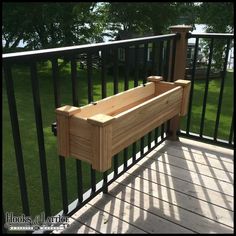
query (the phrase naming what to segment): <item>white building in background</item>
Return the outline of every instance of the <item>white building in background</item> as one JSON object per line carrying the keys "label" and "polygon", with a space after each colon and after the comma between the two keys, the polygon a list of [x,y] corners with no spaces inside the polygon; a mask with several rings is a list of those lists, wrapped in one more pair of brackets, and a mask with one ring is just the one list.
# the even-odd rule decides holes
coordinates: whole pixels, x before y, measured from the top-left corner
{"label": "white building in background", "polygon": [[[234,45],[230,50],[229,52],[228,61],[227,69],[234,69]],[[197,28],[191,32],[194,34],[195,33],[206,33],[206,25],[204,24],[195,24],[195,28]],[[188,39],[188,44],[193,46],[195,43],[195,38],[192,38]]]}
{"label": "white building in background", "polygon": [[226,68],[230,69],[234,69],[234,48],[233,46],[229,53],[228,63],[228,67]]}

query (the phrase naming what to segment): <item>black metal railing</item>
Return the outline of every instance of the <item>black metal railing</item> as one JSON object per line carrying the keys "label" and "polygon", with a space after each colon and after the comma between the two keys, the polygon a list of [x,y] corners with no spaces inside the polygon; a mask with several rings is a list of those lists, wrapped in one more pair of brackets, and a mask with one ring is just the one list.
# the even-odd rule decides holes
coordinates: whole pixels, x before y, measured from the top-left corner
{"label": "black metal railing", "polygon": [[[55,109],[64,104],[79,106],[83,104],[94,102],[99,98],[103,98],[137,86],[141,83],[145,84],[147,75],[162,75],[166,81],[173,81],[176,42],[179,38],[178,33],[158,36],[127,40],[62,48],[41,50],[30,52],[3,54],[3,68],[4,78],[3,89],[6,93],[13,139],[17,173],[11,173],[18,176],[22,208],[22,213],[29,216],[32,211],[37,215],[44,210],[46,217],[57,214],[64,215],[71,215],[101,192],[107,193],[110,184],[166,139],[170,122],[166,122],[153,130],[113,157],[113,165],[112,169],[101,174],[95,171],[87,164],[79,160],[66,159],[62,156],[58,156],[59,162],[58,167],[60,174],[59,178],[61,193],[59,197],[56,191],[52,191],[50,187],[50,181],[52,173],[48,171],[53,162],[48,160],[55,157],[48,156],[46,139],[56,136]],[[178,133],[181,136],[233,148],[234,144],[234,120],[233,97],[227,100],[227,105],[224,100],[229,94],[225,93],[225,85],[232,87],[231,96],[233,92],[233,86],[227,82],[233,83],[233,79],[227,75],[227,64],[229,51],[233,38],[232,34],[188,34],[188,38],[195,38],[195,51],[190,76],[191,86],[188,116],[182,121],[181,128]],[[43,207],[35,211],[31,204],[32,200],[29,196],[30,188],[29,178],[31,173],[26,172],[25,163],[27,155],[21,133],[28,127],[21,125],[22,115],[18,118],[20,111],[16,96],[17,90],[14,86],[17,82],[17,74],[15,68],[23,65],[28,68],[32,93],[32,97],[26,98],[32,101],[32,107],[34,115],[36,146],[31,147],[35,154],[38,150],[41,185],[37,187],[42,194]],[[43,62],[51,63],[51,77],[52,90],[54,105],[51,106],[54,119],[44,119],[42,99],[45,94],[40,93],[40,84],[39,69]],[[222,54],[221,78],[218,79],[219,89],[213,93],[213,99],[209,100],[212,80],[210,76],[215,59],[214,52],[215,44],[217,40],[223,41]],[[198,67],[198,52],[204,38],[207,60],[204,80],[198,81],[196,75]],[[71,95],[70,100],[66,100],[62,91],[67,81],[62,80],[61,59],[70,64],[70,71],[65,75],[71,78],[70,84],[67,88]],[[74,170],[67,167],[67,162],[74,163],[76,181],[68,181],[68,177]],[[219,131],[222,116],[227,116],[225,134]],[[61,197],[61,204],[52,209],[52,201]],[[54,133],[45,133],[44,129],[53,125]],[[214,106],[213,118],[209,116],[208,106]],[[86,97],[82,97],[81,87],[84,82]],[[73,196],[68,196],[71,188],[75,189]],[[94,91],[95,86],[100,88],[98,95]],[[13,156],[8,156],[3,159],[12,161]],[[4,212],[8,212],[9,210],[4,202]],[[79,64],[83,64],[83,71],[78,69]],[[225,114],[224,106],[231,107]],[[56,143],[54,142],[51,147],[56,151]],[[32,159],[32,166],[37,161]],[[6,105],[3,110],[7,110]],[[54,163],[58,161],[54,158]]]}
{"label": "black metal railing", "polygon": [[[79,160],[69,160],[59,155],[60,186],[61,188],[61,205],[52,211],[52,201],[60,197],[49,189],[51,173],[47,171],[49,167],[48,160],[52,157],[47,157],[45,138],[49,135],[54,137],[53,133],[45,134],[44,128],[51,127],[52,123],[54,128],[56,127],[55,120],[47,120],[46,125],[43,121],[41,98],[46,94],[40,94],[40,80],[38,71],[41,64],[50,60],[51,66],[51,74],[54,99],[54,108],[58,108],[63,104],[62,99],[63,95],[61,91],[64,86],[61,78],[60,63],[61,59],[70,63],[71,91],[71,99],[68,105],[80,106],[82,99],[79,92],[80,74],[78,70],[78,65],[81,61],[81,54],[86,62],[84,66],[86,71],[87,103],[94,102],[94,64],[99,70],[100,78],[96,78],[101,88],[100,94],[102,98],[115,94],[127,89],[138,86],[140,82],[146,84],[146,77],[153,74],[162,75],[166,81],[173,81],[173,71],[175,55],[175,45],[179,35],[177,34],[171,34],[158,36],[79,46],[62,48],[41,50],[29,52],[13,53],[3,55],[3,70],[5,81],[3,88],[6,92],[12,131],[12,136],[14,143],[16,163],[22,207],[22,211],[25,215],[30,216],[32,211],[37,214],[30,204],[29,191],[35,191],[29,188],[29,177],[26,173],[25,169],[24,160],[27,154],[22,145],[21,133],[25,127],[21,127],[18,116],[19,110],[17,106],[16,90],[14,85],[17,75],[13,72],[15,67],[23,65],[29,68],[30,80],[33,98],[25,98],[33,101],[34,115],[37,139],[37,147],[30,147],[38,150],[38,154],[40,166],[41,186],[41,190],[44,207],[38,213],[44,211],[47,217],[63,209],[59,214],[66,215],[70,215],[80,208],[100,192],[106,193],[108,185],[130,168],[157,146],[166,139],[169,126],[167,122],[146,135],[113,157],[113,166],[112,170],[106,171],[101,175],[91,168],[85,170],[84,168],[86,164]],[[71,161],[75,161],[76,181],[74,186],[68,183],[68,175],[72,170],[67,168],[66,163]],[[76,195],[72,195],[76,203],[71,205],[71,197],[68,197],[68,192],[71,188],[76,189]],[[113,79],[113,89],[107,90],[108,77]],[[119,55],[118,50],[123,50],[125,57],[124,61]],[[4,205],[4,211],[7,212],[8,208]],[[37,161],[32,158],[32,165]],[[86,182],[90,177],[90,185]],[[4,157],[11,160],[14,157]],[[55,109],[51,109],[51,113],[54,113]],[[52,147],[56,151],[56,144]],[[90,175],[86,172],[90,169]],[[58,162],[55,158],[54,162]]]}
{"label": "black metal railing", "polygon": [[[194,34],[189,33],[187,38],[195,38],[195,43],[194,54],[190,77],[191,81],[191,88],[189,106],[187,118],[179,131],[179,135],[189,138],[192,138],[201,141],[233,148],[234,144],[233,138],[234,136],[233,126],[234,120],[233,89],[234,85],[233,76],[227,76],[228,72],[227,71],[228,58],[230,49],[233,44],[233,34],[218,34],[214,33]],[[197,67],[199,50],[205,45],[205,56],[206,58],[204,75],[202,80],[198,80],[197,76],[198,66]],[[219,71],[218,78],[211,78],[210,74],[213,69],[215,69],[213,63],[213,59],[214,63],[219,62],[217,67]],[[215,81],[219,86],[219,90],[215,89],[210,91],[209,84]],[[223,99],[229,97],[228,102],[224,101],[224,106],[228,108],[228,111],[222,111]],[[220,118],[224,119],[224,127],[220,130]],[[231,92],[228,91],[224,92],[226,82]],[[208,105],[212,110],[217,109],[212,113],[208,108],[208,114],[206,114]],[[197,128],[192,126],[193,120],[193,115],[195,119],[194,123],[197,124]],[[202,89],[201,93],[198,92],[200,85]],[[214,93],[214,97],[210,97],[210,93]],[[215,55],[216,51],[220,57]],[[194,106],[195,110],[193,113],[193,107]],[[198,86],[197,90],[194,86]],[[210,107],[214,105],[214,109]]]}

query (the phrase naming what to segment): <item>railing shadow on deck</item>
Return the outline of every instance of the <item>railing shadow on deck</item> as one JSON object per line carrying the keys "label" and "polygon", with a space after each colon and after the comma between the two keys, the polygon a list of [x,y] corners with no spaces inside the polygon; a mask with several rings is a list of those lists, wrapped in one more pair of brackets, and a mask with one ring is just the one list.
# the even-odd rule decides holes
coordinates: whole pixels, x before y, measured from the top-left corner
{"label": "railing shadow on deck", "polygon": [[[76,232],[76,228],[77,220],[81,221],[81,219],[85,220],[85,224],[90,227],[99,231],[115,233],[121,232],[132,233],[133,231],[132,227],[127,229],[126,221],[133,226],[147,233],[163,232],[202,233],[210,233],[214,232],[221,233],[232,233],[233,212],[218,206],[215,202],[214,196],[210,195],[208,191],[209,186],[205,186],[204,175],[199,175],[199,169],[196,162],[193,162],[195,169],[186,171],[189,164],[181,158],[183,164],[181,168],[185,175],[181,178],[176,171],[179,167],[171,163],[171,158],[177,158],[170,155],[168,162],[163,162],[162,158],[166,156],[166,147],[162,147],[154,154],[150,153],[146,159],[138,166],[134,167],[128,171],[130,175],[125,174],[122,180],[117,180],[118,185],[109,189],[109,194],[101,195],[98,201],[89,203],[93,210],[93,215],[99,215],[95,225],[90,212],[86,212],[81,215],[73,216],[75,222],[64,232]],[[216,192],[217,196],[221,196],[222,205],[229,209],[233,207],[224,196],[222,188],[217,180],[212,168],[208,165],[209,170],[213,174],[211,179],[214,181],[218,189],[211,192]],[[100,211],[104,211],[123,220],[117,222],[113,225],[114,220],[109,216],[104,223],[104,217]],[[192,155],[192,148],[188,147],[190,155],[190,159],[194,160],[196,158]],[[187,153],[178,148],[178,155],[182,154],[183,157]],[[193,179],[193,174],[197,174],[199,180]],[[206,150],[199,149],[203,156]],[[153,216],[157,220],[153,223]],[[194,145],[193,150],[198,150]],[[220,153],[214,153],[220,157]],[[203,157],[207,160],[207,156]],[[187,191],[183,188],[187,187]],[[198,192],[201,188],[201,193]]]}

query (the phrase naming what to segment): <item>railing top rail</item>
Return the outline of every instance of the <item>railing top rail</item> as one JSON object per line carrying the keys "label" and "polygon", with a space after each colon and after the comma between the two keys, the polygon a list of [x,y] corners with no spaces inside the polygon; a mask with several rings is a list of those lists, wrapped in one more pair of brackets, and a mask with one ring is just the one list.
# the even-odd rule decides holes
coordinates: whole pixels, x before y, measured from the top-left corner
{"label": "railing top rail", "polygon": [[83,52],[87,52],[91,50],[95,50],[104,49],[105,47],[120,46],[125,46],[152,42],[156,40],[160,40],[171,39],[177,37],[177,34],[165,34],[167,35],[162,35],[146,37],[136,38],[134,39],[120,40],[108,42],[99,43],[87,44],[76,46],[72,46],[56,48],[47,49],[30,51],[13,53],[7,53],[2,55],[3,60],[4,62],[18,60],[35,58],[34,59],[48,58],[49,57],[69,55]]}
{"label": "railing top rail", "polygon": [[224,33],[193,33],[195,34],[191,33],[188,33],[187,36],[189,38],[234,38],[234,34]]}

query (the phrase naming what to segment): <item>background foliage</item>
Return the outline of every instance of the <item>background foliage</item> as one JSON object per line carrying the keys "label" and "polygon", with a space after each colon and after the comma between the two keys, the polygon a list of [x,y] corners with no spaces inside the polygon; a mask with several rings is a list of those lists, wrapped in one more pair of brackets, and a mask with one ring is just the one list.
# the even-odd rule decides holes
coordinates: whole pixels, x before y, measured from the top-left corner
{"label": "background foliage", "polygon": [[234,5],[230,2],[207,3],[177,2],[151,2],[147,3],[141,2],[126,2],[120,3],[114,2],[110,3],[94,2],[86,2],[78,3],[74,2],[62,3],[57,2],[53,3],[37,3],[31,2],[19,3],[3,3],[3,17],[2,30],[3,48],[4,52],[9,52],[16,51],[20,41],[24,43],[24,50],[40,49],[75,45],[103,41],[105,36],[109,36],[113,40],[119,31],[125,31],[132,32],[133,37],[149,35],[166,34],[169,26],[175,24],[191,24],[193,27],[195,23],[207,24],[207,32],[233,32],[233,11]]}

